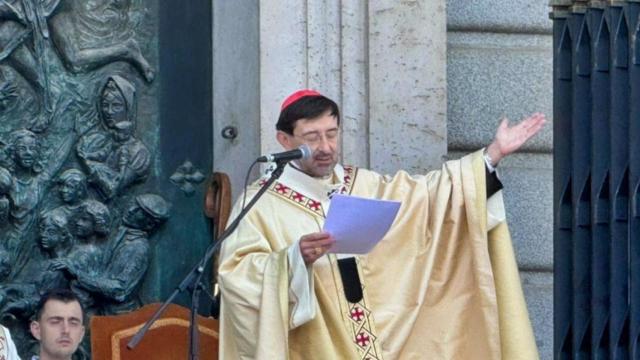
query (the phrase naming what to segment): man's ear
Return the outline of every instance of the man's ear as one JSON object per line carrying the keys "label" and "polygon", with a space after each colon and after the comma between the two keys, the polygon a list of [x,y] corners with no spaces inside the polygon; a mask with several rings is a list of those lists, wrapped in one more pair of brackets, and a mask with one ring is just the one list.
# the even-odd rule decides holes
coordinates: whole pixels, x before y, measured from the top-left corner
{"label": "man's ear", "polygon": [[294,148],[292,144],[292,140],[291,137],[293,136],[282,131],[278,130],[276,135],[276,139],[285,150],[290,150]]}
{"label": "man's ear", "polygon": [[30,324],[30,329],[32,336],[38,340],[41,340],[40,329],[40,327],[39,322],[35,321],[32,321]]}

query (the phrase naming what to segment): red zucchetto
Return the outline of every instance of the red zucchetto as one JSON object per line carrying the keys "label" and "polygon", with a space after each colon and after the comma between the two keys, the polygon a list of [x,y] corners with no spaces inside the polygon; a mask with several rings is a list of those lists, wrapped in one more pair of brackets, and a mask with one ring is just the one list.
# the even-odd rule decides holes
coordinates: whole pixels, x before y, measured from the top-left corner
{"label": "red zucchetto", "polygon": [[303,89],[297,91],[293,93],[285,99],[283,103],[282,102],[281,111],[282,111],[290,105],[298,100],[303,97],[310,96],[321,96],[323,95],[314,90],[310,89]]}

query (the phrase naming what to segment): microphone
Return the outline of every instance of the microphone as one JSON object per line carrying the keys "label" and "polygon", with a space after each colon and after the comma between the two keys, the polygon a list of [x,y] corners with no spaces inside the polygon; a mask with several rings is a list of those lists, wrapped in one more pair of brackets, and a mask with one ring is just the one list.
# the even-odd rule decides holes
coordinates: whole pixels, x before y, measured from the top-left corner
{"label": "microphone", "polygon": [[311,150],[307,144],[304,144],[296,149],[283,152],[266,155],[262,156],[257,159],[257,162],[287,162],[292,160],[301,159],[308,159],[311,155]]}

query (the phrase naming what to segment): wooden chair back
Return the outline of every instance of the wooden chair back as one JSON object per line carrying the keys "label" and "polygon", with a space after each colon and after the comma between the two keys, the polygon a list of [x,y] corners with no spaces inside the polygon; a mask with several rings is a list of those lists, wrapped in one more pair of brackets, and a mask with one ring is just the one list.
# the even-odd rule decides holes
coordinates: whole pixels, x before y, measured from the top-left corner
{"label": "wooden chair back", "polygon": [[[190,311],[182,306],[171,304],[164,313],[152,326],[140,343],[132,350],[127,348],[127,344],[136,333],[162,304],[154,303],[145,306],[135,311],[126,314],[111,316],[92,316],[90,323],[92,359],[97,360],[138,360],[142,359],[165,360],[187,359],[189,352],[189,319]],[[218,359],[218,320],[198,316],[200,359],[206,360],[213,359]]]}

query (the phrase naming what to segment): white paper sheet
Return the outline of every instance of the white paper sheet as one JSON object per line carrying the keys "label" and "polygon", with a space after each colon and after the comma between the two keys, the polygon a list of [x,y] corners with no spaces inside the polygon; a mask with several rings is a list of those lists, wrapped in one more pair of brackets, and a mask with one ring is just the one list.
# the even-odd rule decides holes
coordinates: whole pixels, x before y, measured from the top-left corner
{"label": "white paper sheet", "polygon": [[364,254],[369,252],[386,234],[394,220],[400,207],[400,202],[372,199],[336,194],[332,199],[323,230],[331,234],[337,241],[329,252],[351,254]]}

